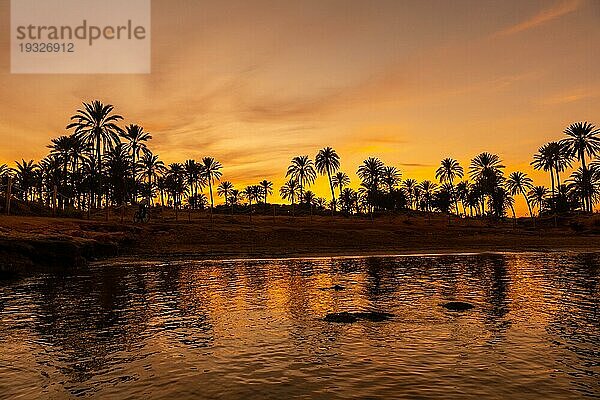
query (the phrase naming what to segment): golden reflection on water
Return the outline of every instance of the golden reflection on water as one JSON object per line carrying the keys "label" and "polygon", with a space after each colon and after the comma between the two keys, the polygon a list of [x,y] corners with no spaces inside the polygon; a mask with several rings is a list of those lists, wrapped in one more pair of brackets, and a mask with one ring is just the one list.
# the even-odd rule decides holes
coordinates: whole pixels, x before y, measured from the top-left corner
{"label": "golden reflection on water", "polygon": [[[598,395],[600,370],[599,255],[598,254],[501,254],[384,258],[359,258],[206,262],[136,263],[117,265],[95,265],[73,274],[42,274],[0,283],[0,397],[68,397],[72,396],[173,398],[200,397],[416,397],[432,398],[467,397],[575,398]],[[323,322],[326,313],[362,310],[393,312],[393,320],[377,323],[364,321],[349,325]],[[471,301],[476,308],[466,313],[451,313],[439,306],[447,300]],[[331,290],[332,285],[342,285],[346,290]]]}

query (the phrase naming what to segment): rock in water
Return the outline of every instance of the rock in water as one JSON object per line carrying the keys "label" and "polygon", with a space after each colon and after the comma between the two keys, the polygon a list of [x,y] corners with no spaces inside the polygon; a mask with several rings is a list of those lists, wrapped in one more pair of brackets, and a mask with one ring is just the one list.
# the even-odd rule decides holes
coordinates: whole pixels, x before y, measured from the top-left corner
{"label": "rock in water", "polygon": [[320,288],[320,290],[327,291],[325,290],[341,291],[347,289],[343,286],[337,284],[330,287]]}
{"label": "rock in water", "polygon": [[364,320],[374,322],[380,322],[385,321],[393,317],[393,314],[381,312],[376,312],[372,311],[370,312],[350,312],[330,313],[325,316],[324,320],[328,322],[343,323],[353,323],[359,320]]}
{"label": "rock in water", "polygon": [[352,323],[357,321],[358,319],[353,313],[345,312],[342,312],[338,313],[331,313],[326,315],[324,319],[324,320],[328,322],[345,323]]}
{"label": "rock in water", "polygon": [[451,301],[453,302],[448,302],[444,304],[442,304],[443,307],[450,311],[466,311],[471,309],[475,307],[471,304],[466,302],[455,301]]}

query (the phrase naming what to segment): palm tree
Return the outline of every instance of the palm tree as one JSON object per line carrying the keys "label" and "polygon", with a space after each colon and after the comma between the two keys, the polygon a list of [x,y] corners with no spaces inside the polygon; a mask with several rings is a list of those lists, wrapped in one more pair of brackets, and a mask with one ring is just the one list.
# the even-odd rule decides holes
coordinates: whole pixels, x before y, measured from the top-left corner
{"label": "palm tree", "polygon": [[358,197],[357,192],[350,188],[344,188],[344,189],[340,196],[340,201],[343,208],[347,213],[351,213],[352,212],[352,208],[355,207],[358,199]]}
{"label": "palm tree", "polygon": [[144,154],[148,151],[145,143],[153,137],[150,134],[144,131],[143,127],[132,124],[127,126],[125,131],[120,133],[121,138],[124,139],[125,143],[124,148],[130,152],[132,160],[132,170],[133,192],[133,201],[137,202],[137,161],[142,151]]}
{"label": "palm tree", "polygon": [[304,198],[303,197],[304,187],[311,184],[315,181],[316,177],[316,173],[313,161],[306,156],[298,156],[293,158],[290,165],[287,170],[286,177],[290,176],[298,183],[299,187],[300,195],[300,199]]}
{"label": "palm tree", "polygon": [[471,177],[478,185],[482,195],[482,207],[485,212],[485,195],[492,197],[495,191],[499,186],[503,179],[503,169],[505,168],[498,155],[484,152],[472,159],[469,172]]}
{"label": "palm tree", "polygon": [[202,190],[205,186],[206,182],[206,178],[202,174],[204,167],[203,165],[199,164],[193,159],[187,159],[184,165],[185,182],[189,189],[188,196],[196,198],[198,194],[198,189]]}
{"label": "palm tree", "polygon": [[264,203],[266,206],[267,202],[267,197],[268,195],[273,193],[273,183],[267,180],[264,180],[259,183],[259,185],[261,188],[263,196]]}
{"label": "palm tree", "polygon": [[252,202],[254,201],[258,202],[259,200],[262,196],[262,189],[260,186],[256,185],[252,185],[248,186],[243,190],[242,195],[248,200],[250,209],[250,218],[252,218],[253,209],[252,206]]}
{"label": "palm tree", "polygon": [[[593,158],[600,152],[600,129],[596,129],[594,125],[587,122],[579,122],[572,124],[564,130],[564,134],[568,136],[568,137],[562,140],[565,144],[568,152],[571,156],[575,156],[581,163],[582,170],[586,172],[586,156]],[[589,197],[584,200],[584,210],[591,212],[592,210],[592,199]]]}
{"label": "palm tree", "polygon": [[382,181],[387,187],[389,193],[392,193],[394,189],[398,184],[401,180],[401,175],[400,171],[398,171],[396,167],[390,166],[384,166],[382,173]]}
{"label": "palm tree", "polygon": [[228,201],[231,194],[232,190],[234,190],[234,185],[229,181],[222,181],[217,188],[217,193],[219,197],[223,197],[225,201],[225,206],[229,205],[229,201]]}
{"label": "palm tree", "polygon": [[340,164],[340,159],[338,155],[334,149],[330,147],[325,147],[318,152],[315,159],[315,165],[318,172],[323,175],[327,174],[332,196],[332,211],[335,211],[335,196],[333,183],[332,178],[332,174],[339,170]]}
{"label": "palm tree", "polygon": [[431,206],[437,186],[438,185],[428,180],[424,180],[419,186],[421,190],[422,194],[422,198],[425,206],[425,211],[431,211]]}
{"label": "palm tree", "polygon": [[466,204],[469,194],[470,189],[470,185],[468,181],[460,181],[456,186],[456,195],[457,199],[461,202],[463,209],[463,214],[465,218],[467,216],[466,209]]}
{"label": "palm tree", "polygon": [[380,159],[372,157],[368,157],[359,167],[357,171],[359,178],[369,186],[375,189],[379,188],[379,184],[383,173],[384,168],[384,164]]}
{"label": "palm tree", "polygon": [[153,186],[160,175],[166,171],[163,161],[159,160],[158,156],[153,154],[148,150],[143,156],[140,162],[141,170],[142,174],[146,179],[148,187],[147,195],[147,199],[149,203],[153,197]]}
{"label": "palm tree", "polygon": [[533,161],[531,163],[535,170],[542,170],[546,172],[550,172],[552,196],[552,205],[553,211],[556,211],[555,180],[556,176],[557,186],[560,187],[560,178],[558,178],[559,172],[564,170],[568,166],[570,166],[570,162],[567,157],[565,157],[567,146],[558,142],[550,142],[540,147],[534,157]]}
{"label": "palm tree", "polygon": [[347,174],[343,172],[339,171],[332,177],[332,182],[334,187],[339,187],[340,195],[341,196],[342,195],[342,191],[344,187],[349,185],[350,184],[350,180]]}
{"label": "palm tree", "polygon": [[515,171],[510,174],[506,182],[506,186],[510,194],[514,196],[519,193],[522,194],[526,201],[528,207],[529,213],[531,218],[533,218],[532,210],[529,198],[527,195],[526,190],[531,190],[533,187],[533,180],[524,173],[519,171]]}
{"label": "palm tree", "polygon": [[593,163],[588,169],[584,169],[581,167],[574,171],[568,181],[568,188],[575,197],[581,200],[584,210],[587,204],[587,211],[593,210],[593,206],[600,200],[600,174]]}
{"label": "palm tree", "polygon": [[540,186],[535,186],[528,192],[528,196],[531,200],[531,205],[538,208],[538,215],[540,215],[544,207],[546,198],[548,193],[547,188]]}
{"label": "palm tree", "polygon": [[22,199],[26,201],[30,201],[32,194],[32,190],[34,186],[35,178],[35,174],[38,167],[33,160],[27,161],[23,160],[20,162],[16,161],[16,169],[14,169],[14,172],[18,189],[21,191]]}
{"label": "palm tree", "polygon": [[403,183],[403,187],[407,195],[408,199],[409,207],[413,207],[415,196],[415,191],[418,185],[418,182],[414,179],[406,179]]}
{"label": "palm tree", "polygon": [[293,215],[295,214],[294,210],[295,200],[297,197],[300,190],[300,186],[295,179],[289,179],[280,189],[280,195],[282,199],[291,201],[292,207],[292,211]]}
{"label": "palm tree", "polygon": [[232,189],[230,192],[229,199],[231,206],[232,214],[234,210],[234,206],[238,204],[241,196],[242,196],[240,191],[236,189]]}
{"label": "palm tree", "polygon": [[212,188],[215,180],[220,180],[222,173],[220,170],[222,169],[222,165],[212,157],[204,157],[202,160],[202,170],[200,176],[208,182],[210,195],[211,205],[211,214],[214,207],[214,204]]}
{"label": "palm tree", "polygon": [[[118,134],[122,132],[121,128],[116,125],[117,121],[122,120],[122,116],[113,113],[114,108],[111,104],[105,105],[96,99],[90,103],[83,103],[83,108],[77,110],[76,114],[70,118],[73,122],[67,125],[66,129],[74,129],[75,136],[95,147],[97,166],[96,174],[99,176],[102,172],[102,154],[112,148],[119,140]],[[98,202],[98,206],[101,200],[99,195]]]}
{"label": "palm tree", "polygon": [[456,194],[454,190],[454,179],[458,178],[462,178],[464,175],[464,171],[462,167],[455,159],[450,158],[446,158],[441,161],[441,165],[437,170],[435,176],[441,183],[448,183],[450,187],[450,192],[454,199],[455,206],[457,215],[459,214],[458,204],[458,200]]}
{"label": "palm tree", "polygon": [[[61,191],[71,194],[68,188],[68,168],[71,162],[72,149],[77,139],[73,136],[61,136],[57,138],[51,139],[51,144],[46,147],[51,148],[50,155],[56,157],[58,161],[62,164],[62,182]],[[58,205],[61,209],[63,206],[63,197],[61,196],[58,200]]]}

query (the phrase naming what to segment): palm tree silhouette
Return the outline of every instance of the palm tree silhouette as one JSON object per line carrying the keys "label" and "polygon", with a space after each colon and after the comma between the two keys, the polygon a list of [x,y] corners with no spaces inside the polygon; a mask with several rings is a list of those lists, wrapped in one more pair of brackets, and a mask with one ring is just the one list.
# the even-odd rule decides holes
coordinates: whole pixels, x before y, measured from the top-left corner
{"label": "palm tree silhouette", "polygon": [[282,199],[291,201],[292,207],[292,214],[295,215],[295,211],[294,208],[295,204],[295,200],[300,192],[300,186],[295,179],[292,178],[285,183],[280,189],[280,195]]}
{"label": "palm tree silhouette", "polygon": [[458,199],[456,194],[454,190],[454,179],[464,177],[464,172],[462,166],[455,160],[451,158],[446,158],[441,161],[440,167],[436,170],[435,177],[442,183],[449,183],[449,190],[454,200],[457,215],[459,215],[458,203]]}
{"label": "palm tree silhouette", "polygon": [[222,165],[212,157],[204,157],[202,160],[202,170],[200,176],[204,178],[208,182],[210,195],[211,207],[211,214],[214,207],[214,204],[212,188],[215,180],[220,180],[222,175],[221,168],[222,170]]}
{"label": "palm tree silhouette", "polygon": [[343,172],[339,171],[332,177],[332,183],[334,187],[339,187],[340,195],[341,196],[342,195],[342,191],[344,187],[349,185],[350,184],[350,180],[347,174]]}
{"label": "palm tree silhouette", "polygon": [[372,188],[378,188],[383,172],[384,168],[384,164],[379,158],[369,157],[358,167],[357,174],[362,181],[367,185]]}
{"label": "palm tree silhouette", "polygon": [[401,180],[401,175],[400,171],[398,171],[396,167],[390,166],[384,166],[382,173],[382,180],[383,184],[387,187],[388,193],[393,193],[394,189],[398,184]]}
{"label": "palm tree silhouette", "polygon": [[234,206],[238,204],[241,196],[242,196],[240,191],[236,189],[232,189],[230,192],[229,199],[231,206],[232,214],[234,210]]}
{"label": "palm tree silhouette", "polygon": [[[234,185],[229,181],[222,181],[219,185],[217,189],[217,193],[219,197],[223,197],[225,201],[225,206],[229,206],[229,199],[234,189]],[[233,213],[233,202],[232,204],[231,213]]]}
{"label": "palm tree silhouette", "polygon": [[20,162],[16,161],[16,169],[14,169],[14,173],[16,178],[16,182],[19,189],[20,189],[23,200],[27,201],[27,202],[31,201],[33,187],[34,187],[36,171],[38,167],[35,163],[34,160],[26,161],[24,159]]}
{"label": "palm tree silhouette", "polygon": [[463,208],[463,216],[466,217],[467,215],[466,209],[466,205],[469,194],[470,189],[470,185],[468,181],[460,181],[456,186],[456,196],[461,203]]}
{"label": "palm tree silhouette", "polygon": [[149,204],[150,204],[153,196],[153,188],[159,176],[166,171],[163,161],[159,160],[159,157],[148,150],[142,157],[140,163],[142,174],[146,179],[148,187],[146,197]]}
{"label": "palm tree silhouette", "polygon": [[424,203],[425,207],[425,211],[431,211],[431,207],[435,192],[437,186],[438,185],[428,180],[424,180],[419,186],[421,190],[422,195],[422,199]]}
{"label": "palm tree silhouette", "polygon": [[[569,154],[576,157],[581,163],[582,170],[586,172],[586,156],[595,157],[600,151],[600,129],[596,129],[594,125],[587,122],[579,122],[572,124],[564,130],[564,134],[569,136],[561,141],[566,145],[566,147]],[[584,200],[584,210],[591,212],[592,210],[592,199],[589,197]],[[587,177],[586,173],[583,177]]]}
{"label": "palm tree silhouette", "polygon": [[[119,134],[123,130],[115,124],[116,122],[123,119],[123,117],[113,113],[114,108],[111,104],[105,105],[96,99],[90,103],[83,103],[83,108],[78,110],[71,118],[72,123],[68,124],[66,129],[70,129],[74,128],[75,135],[79,138],[93,146],[95,146],[97,166],[96,172],[99,177],[102,173],[102,154],[112,148],[115,144],[119,142]],[[99,207],[101,199],[99,195],[98,204]]]}
{"label": "palm tree silhouette", "polygon": [[335,203],[336,205],[334,189],[332,178],[332,174],[339,170],[340,164],[340,159],[338,155],[334,149],[330,147],[325,147],[318,152],[315,159],[315,165],[318,172],[323,175],[327,174],[332,196],[332,212],[335,211]]}
{"label": "palm tree silhouette", "polygon": [[552,202],[551,201],[553,211],[556,211],[555,180],[557,181],[557,186],[560,186],[560,180],[558,177],[559,171],[563,171],[565,167],[570,165],[570,161],[565,156],[566,144],[561,144],[558,142],[550,142],[540,147],[537,153],[535,154],[531,163],[535,170],[542,170],[546,172],[550,172],[551,180]]}
{"label": "palm tree silhouette", "polygon": [[291,176],[293,180],[297,182],[299,186],[300,196],[301,201],[303,197],[304,187],[311,184],[315,181],[316,177],[316,173],[313,161],[306,156],[298,156],[293,158],[290,165],[287,170],[286,177]]}
{"label": "palm tree silhouette", "polygon": [[124,148],[130,152],[132,159],[132,171],[133,193],[133,201],[137,202],[137,162],[140,157],[140,151],[145,154],[148,151],[145,143],[153,137],[150,134],[144,131],[143,127],[132,124],[126,127],[125,131],[120,133],[121,138],[124,139],[125,143]]}
{"label": "palm tree silhouette", "polygon": [[258,202],[259,200],[262,196],[262,189],[260,186],[256,185],[252,185],[245,187],[245,188],[242,193],[243,196],[247,199],[249,203],[250,213],[250,219],[252,219],[253,210],[252,205],[253,201],[254,201]]}
{"label": "palm tree silhouette", "polygon": [[409,207],[412,208],[414,204],[415,194],[415,190],[418,186],[418,182],[414,179],[406,179],[403,183],[402,185],[406,193],[407,194]]}
{"label": "palm tree silhouette", "polygon": [[502,182],[504,165],[501,164],[501,161],[498,155],[485,152],[481,153],[471,160],[469,171],[471,177],[479,187],[481,194],[482,211],[485,212],[485,196],[487,195],[491,199],[495,191]]}
{"label": "palm tree silhouette", "polygon": [[268,195],[273,193],[273,183],[267,180],[264,180],[259,183],[263,196],[264,203],[266,206],[267,202],[267,197]]}
{"label": "palm tree silhouette", "polygon": [[527,195],[526,190],[531,190],[533,187],[533,183],[532,179],[528,177],[525,173],[519,171],[515,171],[510,174],[506,182],[506,186],[508,190],[511,195],[522,194],[526,201],[528,207],[529,213],[531,218],[533,218],[532,210],[529,198]]}
{"label": "palm tree silhouette", "polygon": [[581,201],[581,204],[584,208],[587,202],[591,208],[600,200],[600,173],[596,167],[596,163],[592,163],[589,168],[585,169],[580,167],[572,173],[570,178],[568,181],[568,188],[573,195]]}
{"label": "palm tree silhouette", "polygon": [[540,186],[535,186],[528,192],[528,196],[531,200],[531,205],[538,208],[538,215],[540,215],[544,207],[546,198],[548,193],[547,188]]}

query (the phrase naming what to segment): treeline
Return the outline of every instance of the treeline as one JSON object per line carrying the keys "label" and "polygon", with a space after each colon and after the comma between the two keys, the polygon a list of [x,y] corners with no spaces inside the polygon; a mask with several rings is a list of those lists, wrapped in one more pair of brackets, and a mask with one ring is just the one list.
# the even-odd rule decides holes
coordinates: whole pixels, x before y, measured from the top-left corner
{"label": "treeline", "polygon": [[[579,210],[591,213],[600,199],[600,161],[596,158],[600,152],[600,130],[588,122],[577,122],[566,128],[562,139],[542,145],[531,163],[534,169],[546,171],[550,177],[550,189],[534,183],[523,171],[507,172],[499,156],[486,151],[472,158],[467,172],[454,158],[444,158],[435,172],[436,182],[428,180],[403,179],[401,171],[371,156],[358,167],[356,174],[360,181],[357,189],[350,188],[350,176],[341,170],[340,156],[330,146],[318,151],[314,160],[307,155],[293,157],[286,173],[286,181],[279,191],[280,196],[291,203],[291,210],[294,214],[297,208],[351,214],[365,214],[380,211],[399,211],[411,209],[429,212],[455,213],[460,216],[492,216],[498,218],[515,215],[514,196],[524,196],[530,216]],[[0,181],[4,192],[10,185],[10,195],[22,200],[65,209],[87,210],[109,206],[135,204],[142,200],[165,207],[196,209],[215,208],[215,195],[223,198],[223,207],[233,212],[238,205],[252,208],[253,204],[267,204],[274,190],[273,182],[266,179],[254,185],[238,188],[230,181],[222,180],[222,164],[210,156],[166,165],[148,147],[153,136],[140,125],[119,126],[124,117],[114,112],[114,106],[92,100],[74,114],[66,128],[69,134],[53,139],[49,145],[49,154],[39,162],[20,160],[12,168],[0,164]],[[319,174],[327,178],[330,191],[328,200],[316,195],[309,189]],[[563,173],[572,168],[576,169],[563,181]]]}

